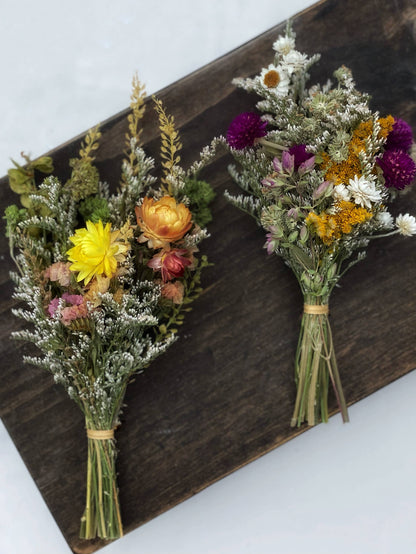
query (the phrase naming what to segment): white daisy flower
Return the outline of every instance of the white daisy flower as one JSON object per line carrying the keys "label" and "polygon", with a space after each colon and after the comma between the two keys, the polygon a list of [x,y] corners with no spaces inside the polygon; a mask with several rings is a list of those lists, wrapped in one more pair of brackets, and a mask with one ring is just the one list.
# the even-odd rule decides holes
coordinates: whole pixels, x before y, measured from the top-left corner
{"label": "white daisy flower", "polygon": [[349,184],[347,187],[350,193],[356,204],[369,209],[372,207],[372,203],[378,202],[382,200],[381,192],[376,189],[374,182],[370,180],[363,176],[359,177],[355,174],[354,179],[349,179]]}
{"label": "white daisy flower", "polygon": [[350,194],[349,190],[347,188],[344,184],[339,184],[334,187],[333,192],[333,197],[336,202],[347,201],[349,201],[351,197]]}
{"label": "white daisy flower", "polygon": [[295,46],[295,39],[291,37],[285,36],[279,36],[279,37],[273,44],[273,49],[282,55],[288,54],[290,51],[294,50]]}
{"label": "white daisy flower", "polygon": [[416,234],[416,221],[415,217],[408,214],[401,214],[397,216],[395,224],[401,235],[407,236],[411,236]]}
{"label": "white daisy flower", "polygon": [[283,55],[283,60],[282,64],[290,76],[294,72],[302,70],[305,66],[308,60],[307,56],[295,50]]}
{"label": "white daisy flower", "polygon": [[259,77],[257,77],[259,84],[264,88],[274,93],[278,96],[283,96],[288,93],[289,85],[290,81],[287,73],[281,66],[277,66],[270,64],[267,68],[263,68],[263,69]]}
{"label": "white daisy flower", "polygon": [[383,211],[378,213],[376,219],[378,223],[383,227],[381,228],[388,230],[388,229],[392,229],[394,226],[394,221],[392,215],[387,211]]}

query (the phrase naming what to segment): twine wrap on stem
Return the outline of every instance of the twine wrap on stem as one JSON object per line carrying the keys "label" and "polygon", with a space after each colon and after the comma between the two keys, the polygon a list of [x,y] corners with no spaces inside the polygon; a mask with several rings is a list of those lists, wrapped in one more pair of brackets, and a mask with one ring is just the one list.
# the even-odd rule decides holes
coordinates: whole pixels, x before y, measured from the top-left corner
{"label": "twine wrap on stem", "polygon": [[316,315],[328,315],[329,313],[329,305],[327,304],[315,304],[317,305],[310,304],[306,304],[305,302],[304,307],[304,312],[305,314]]}
{"label": "twine wrap on stem", "polygon": [[101,440],[106,440],[113,439],[114,437],[114,428],[105,430],[101,430],[89,429],[87,427],[86,431],[88,439]]}

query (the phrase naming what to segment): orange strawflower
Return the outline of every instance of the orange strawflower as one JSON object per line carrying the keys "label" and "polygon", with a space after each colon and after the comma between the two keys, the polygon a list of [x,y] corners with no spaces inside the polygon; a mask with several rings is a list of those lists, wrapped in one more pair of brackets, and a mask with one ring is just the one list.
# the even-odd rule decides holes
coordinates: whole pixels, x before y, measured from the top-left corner
{"label": "orange strawflower", "polygon": [[145,197],[141,206],[136,208],[135,211],[138,224],[142,231],[142,235],[138,238],[139,242],[147,242],[151,248],[163,248],[168,249],[170,243],[180,240],[192,226],[191,219],[192,215],[188,208],[182,203],[177,204],[175,199],[169,196],[165,196],[156,202],[153,198]]}

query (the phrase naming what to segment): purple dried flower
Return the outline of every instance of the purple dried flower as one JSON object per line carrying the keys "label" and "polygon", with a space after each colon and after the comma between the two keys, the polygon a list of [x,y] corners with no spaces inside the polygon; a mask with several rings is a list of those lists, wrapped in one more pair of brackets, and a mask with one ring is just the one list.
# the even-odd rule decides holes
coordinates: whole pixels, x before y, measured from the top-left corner
{"label": "purple dried flower", "polygon": [[377,159],[377,162],[383,171],[386,187],[392,187],[400,190],[405,188],[405,186],[410,185],[416,174],[416,165],[410,156],[401,150],[396,149],[394,150],[388,150],[384,152],[383,156]]}
{"label": "purple dried flower", "polygon": [[247,147],[254,145],[256,139],[263,137],[267,134],[266,130],[267,122],[262,121],[259,114],[251,112],[244,112],[236,117],[231,123],[227,132],[227,142],[229,146],[238,150],[241,150]]}
{"label": "purple dried flower", "polygon": [[405,151],[408,151],[411,147],[413,140],[412,133],[412,129],[408,123],[401,119],[395,119],[395,122],[393,126],[392,131],[388,134],[387,139],[385,145],[385,150],[393,150],[397,149]]}
{"label": "purple dried flower", "polygon": [[299,166],[314,156],[313,154],[307,152],[306,149],[306,145],[304,144],[300,144],[298,145],[294,145],[289,149],[288,153],[294,156],[294,162],[295,170],[298,170]]}

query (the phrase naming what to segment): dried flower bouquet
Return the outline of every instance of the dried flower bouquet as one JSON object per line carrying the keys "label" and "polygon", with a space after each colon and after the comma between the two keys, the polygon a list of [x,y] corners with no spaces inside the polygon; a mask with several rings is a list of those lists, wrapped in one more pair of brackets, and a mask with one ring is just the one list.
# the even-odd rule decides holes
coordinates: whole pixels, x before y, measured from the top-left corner
{"label": "dried flower bouquet", "polygon": [[394,220],[387,207],[402,189],[410,185],[416,174],[415,163],[410,154],[413,145],[412,132],[406,121],[391,116],[383,117],[369,108],[369,96],[358,91],[348,68],[342,66],[334,73],[337,83],[306,87],[310,67],[319,59],[319,54],[309,57],[295,49],[295,35],[289,23],[285,35],[278,37],[273,46],[275,53],[273,62],[253,78],[239,78],[232,81],[235,85],[262,98],[255,104],[259,111],[240,114],[230,123],[226,138],[221,139],[238,164],[230,167],[230,174],[245,193],[237,196],[227,193],[229,200],[237,207],[253,216],[265,231],[267,253],[280,255],[293,271],[299,283],[304,299],[304,310],[295,361],[295,375],[297,394],[291,425],[300,426],[305,420],[309,425],[328,420],[328,389],[331,382],[344,421],[348,421],[347,407],[337,366],[328,314],[328,303],[332,291],[346,271],[365,257],[365,251],[370,239],[397,234],[408,236],[416,234],[416,219],[410,214],[400,215]]}
{"label": "dried flower bouquet", "polygon": [[211,152],[207,148],[187,172],[179,166],[181,143],[172,117],[167,115],[161,102],[155,99],[161,134],[161,153],[163,176],[159,185],[151,173],[155,163],[140,146],[140,124],[145,108],[143,86],[134,77],[123,164],[119,189],[112,195],[107,184],[101,181],[94,160],[100,137],[98,127],[87,133],[78,158],[70,160],[72,175],[65,184],[51,175],[38,184],[34,176],[53,171],[52,160],[46,156],[32,162],[28,157],[24,168],[18,164],[9,173],[10,186],[20,197],[22,206],[12,205],[6,209],[7,232],[11,254],[19,270],[12,275],[15,285],[15,298],[27,304],[14,310],[14,314],[30,323],[30,328],[14,333],[14,338],[33,342],[42,351],[40,356],[28,356],[24,360],[48,370],[83,412],[88,440],[88,456],[85,512],[81,518],[81,538],[115,539],[123,534],[116,476],[116,453],[114,431],[120,424],[119,416],[127,384],[133,375],[147,366],[170,346],[190,304],[201,292],[200,281],[201,271],[208,263],[205,256],[197,258],[198,244],[208,235],[205,227],[211,218],[209,206],[214,194],[209,184],[198,179],[198,172],[210,158]]}

